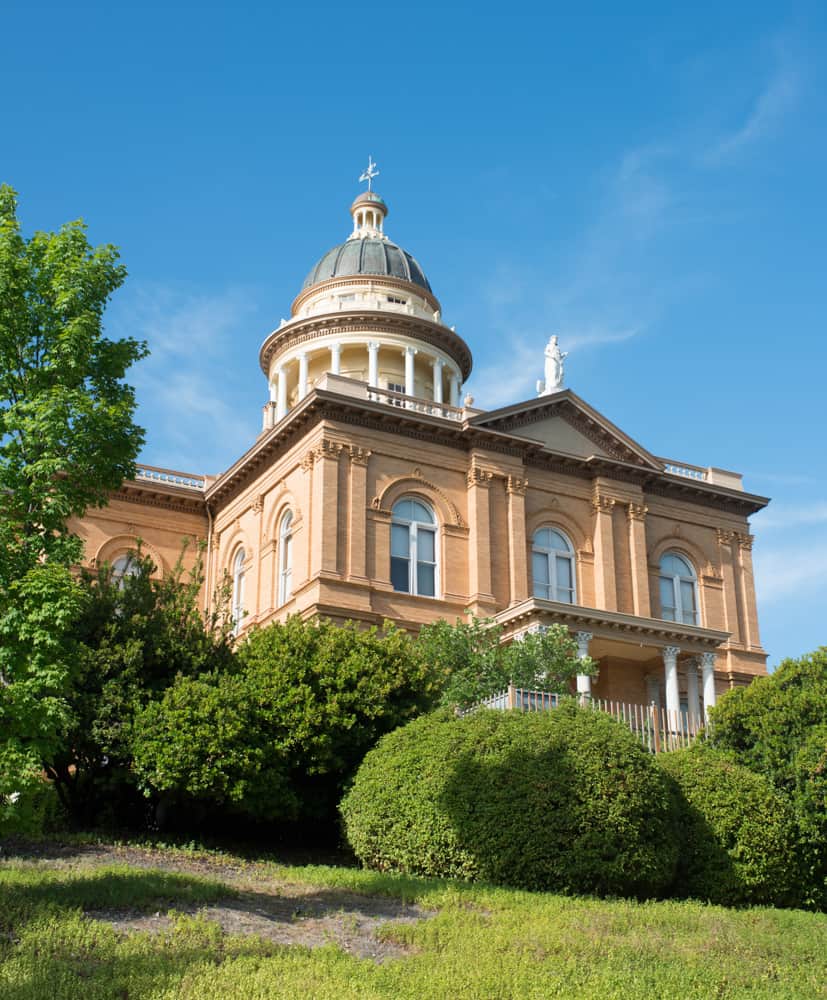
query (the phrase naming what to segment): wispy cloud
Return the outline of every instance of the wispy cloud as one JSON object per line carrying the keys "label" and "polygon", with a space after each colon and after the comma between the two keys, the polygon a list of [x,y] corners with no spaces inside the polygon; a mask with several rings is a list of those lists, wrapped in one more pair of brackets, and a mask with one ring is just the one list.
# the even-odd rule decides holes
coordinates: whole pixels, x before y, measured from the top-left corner
{"label": "wispy cloud", "polygon": [[778,530],[792,530],[805,525],[827,524],[827,501],[817,500],[806,505],[792,506],[776,505],[761,513],[756,525],[757,530],[761,531]]}
{"label": "wispy cloud", "polygon": [[796,69],[785,64],[777,70],[764,89],[756,98],[746,119],[742,124],[716,142],[702,157],[702,162],[708,166],[716,166],[734,157],[747,147],[773,133],[787,113],[796,104],[800,91],[800,75]]}
{"label": "wispy cloud", "polygon": [[151,353],[129,376],[136,389],[139,404],[138,421],[147,428],[147,443],[143,461],[201,472],[213,472],[223,468],[247,447],[256,431],[256,408],[251,400],[238,401],[245,395],[238,384],[237,345],[251,311],[250,296],[240,289],[228,289],[205,294],[172,286],[134,285],[110,313],[109,325],[117,335],[127,334],[148,341]]}
{"label": "wispy cloud", "polygon": [[810,540],[793,545],[787,544],[771,547],[757,546],[755,559],[756,589],[763,604],[775,603],[795,597],[812,599],[818,593],[827,593],[827,539],[820,539],[814,542]]}

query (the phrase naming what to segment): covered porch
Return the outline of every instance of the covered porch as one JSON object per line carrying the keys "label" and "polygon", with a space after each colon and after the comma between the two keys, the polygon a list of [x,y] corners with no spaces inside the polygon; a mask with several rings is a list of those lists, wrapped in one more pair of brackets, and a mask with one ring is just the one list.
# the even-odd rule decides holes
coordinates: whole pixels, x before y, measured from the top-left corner
{"label": "covered porch", "polygon": [[504,628],[503,639],[511,640],[553,624],[564,624],[576,639],[580,657],[589,656],[600,664],[596,679],[584,674],[577,677],[577,690],[582,696],[608,702],[653,706],[664,711],[667,718],[687,717],[691,721],[701,722],[721,691],[728,686],[726,679],[716,675],[717,650],[729,639],[729,633],[695,626],[554,602],[532,597],[498,614],[495,620]]}

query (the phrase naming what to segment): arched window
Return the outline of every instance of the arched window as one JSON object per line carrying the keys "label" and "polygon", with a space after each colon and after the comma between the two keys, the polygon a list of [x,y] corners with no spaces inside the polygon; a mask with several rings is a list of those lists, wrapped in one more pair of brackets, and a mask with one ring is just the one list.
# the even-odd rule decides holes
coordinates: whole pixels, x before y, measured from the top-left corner
{"label": "arched window", "polygon": [[234,625],[234,634],[238,634],[244,614],[244,586],[245,572],[244,568],[245,556],[244,548],[239,548],[233,563],[232,586],[232,617]]}
{"label": "arched window", "polygon": [[287,602],[292,597],[292,530],[293,514],[288,509],[282,517],[279,532],[279,563],[278,602],[279,606]]}
{"label": "arched window", "polygon": [[532,568],[534,597],[572,604],[576,601],[574,550],[568,538],[556,528],[544,527],[534,533],[532,547]]}
{"label": "arched window", "polygon": [[111,567],[111,579],[113,583],[117,585],[119,589],[123,589],[125,576],[133,577],[139,574],[139,565],[133,553],[127,553],[120,556],[113,561]]}
{"label": "arched window", "polygon": [[695,625],[699,623],[697,592],[697,577],[693,568],[686,558],[674,552],[666,552],[661,557],[659,567],[660,571],[659,584],[661,608],[661,617],[666,620]]}
{"label": "arched window", "polygon": [[392,510],[391,541],[391,580],[395,590],[421,596],[435,597],[438,589],[438,579],[436,553],[436,541],[437,523],[434,513],[425,503],[413,498],[403,498],[395,503]]}

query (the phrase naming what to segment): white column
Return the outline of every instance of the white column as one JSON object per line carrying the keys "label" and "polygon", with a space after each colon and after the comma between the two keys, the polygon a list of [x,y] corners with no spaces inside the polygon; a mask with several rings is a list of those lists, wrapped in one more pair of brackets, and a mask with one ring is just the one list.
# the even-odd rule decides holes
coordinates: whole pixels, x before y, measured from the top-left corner
{"label": "white column", "polygon": [[687,690],[688,714],[691,726],[695,727],[699,725],[701,719],[699,690],[698,663],[696,659],[692,658],[686,663],[687,673]]}
{"label": "white column", "polygon": [[439,358],[433,358],[433,398],[436,403],[443,403],[443,373],[444,361]]}
{"label": "white column", "polygon": [[406,395],[415,396],[414,367],[414,359],[417,351],[414,347],[407,346],[404,353],[405,359],[405,391]]}
{"label": "white column", "polygon": [[457,373],[453,372],[450,375],[449,383],[450,387],[450,396],[449,401],[451,406],[455,407],[459,407],[459,377]]}
{"label": "white column", "polygon": [[716,704],[716,699],[714,669],[716,658],[715,652],[704,652],[701,656],[703,687],[704,715],[708,718],[708,712],[710,708]]}
{"label": "white column", "polygon": [[667,720],[670,726],[676,724],[680,707],[677,661],[680,648],[676,646],[665,646],[662,651],[665,673],[665,685]]}
{"label": "white column", "polygon": [[285,367],[282,365],[277,368],[277,374],[276,419],[280,420],[286,415],[287,409],[287,380]]}
{"label": "white column", "polygon": [[269,381],[269,399],[271,403],[276,402],[277,396],[277,384],[273,381]]}
{"label": "white column", "polygon": [[299,372],[298,395],[299,400],[303,399],[307,394],[308,390],[308,352],[302,352],[299,356]]}
{"label": "white column", "polygon": [[336,343],[330,346],[331,357],[330,370],[331,374],[339,375],[340,371],[341,343]]}
{"label": "white column", "polygon": [[369,355],[369,363],[368,382],[371,387],[378,387],[378,352],[380,346],[378,342],[372,341],[367,344]]}
{"label": "white column", "polygon": [[[579,631],[575,633],[575,637],[578,647],[578,657],[581,661],[589,656],[588,650],[589,644],[593,637],[593,633],[586,631]],[[577,674],[576,680],[578,696],[580,697],[581,701],[591,697],[591,677],[586,674]]]}

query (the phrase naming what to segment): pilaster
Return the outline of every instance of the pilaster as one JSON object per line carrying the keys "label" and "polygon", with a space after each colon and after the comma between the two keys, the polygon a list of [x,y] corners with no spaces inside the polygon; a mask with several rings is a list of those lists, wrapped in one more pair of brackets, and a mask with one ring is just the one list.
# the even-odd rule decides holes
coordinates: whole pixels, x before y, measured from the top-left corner
{"label": "pilaster", "polygon": [[350,489],[349,517],[350,521],[347,542],[348,548],[347,571],[348,579],[362,581],[367,581],[367,481],[368,461],[371,453],[368,449],[350,445],[347,451],[350,469],[349,485]]}
{"label": "pilaster", "polygon": [[613,512],[616,501],[595,489],[592,502],[595,514],[594,525],[594,556],[595,604],[598,609],[613,611],[617,610],[617,596],[613,530]]}
{"label": "pilaster", "polygon": [[632,582],[633,614],[643,617],[650,617],[651,613],[645,521],[648,508],[642,504],[629,503],[627,510],[629,537],[629,544]]}
{"label": "pilaster", "polygon": [[528,598],[528,574],[525,507],[525,496],[528,483],[527,479],[509,474],[506,480],[506,488],[508,500],[508,522],[510,586],[511,604],[517,604]]}
{"label": "pilaster", "polygon": [[493,605],[494,601],[491,586],[491,543],[490,488],[494,474],[474,463],[469,470],[466,477],[468,493],[467,502],[469,529],[469,575],[468,588],[470,605],[474,611],[485,610],[478,605]]}
{"label": "pilaster", "polygon": [[735,532],[734,536],[738,550],[737,568],[738,586],[743,617],[743,629],[742,640],[748,649],[761,649],[758,624],[757,604],[755,594],[754,576],[752,558],[752,549],[754,537],[748,533]]}
{"label": "pilaster", "polygon": [[339,506],[338,489],[338,475],[339,457],[343,448],[342,444],[323,439],[314,451],[314,464],[312,476],[312,509],[310,565],[312,578],[320,573],[337,574],[337,551]]}

